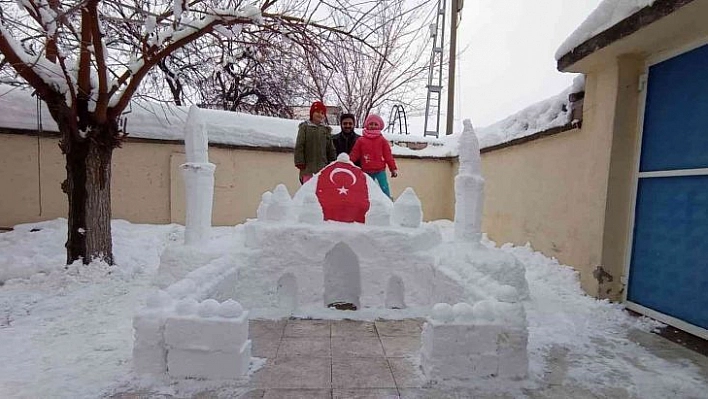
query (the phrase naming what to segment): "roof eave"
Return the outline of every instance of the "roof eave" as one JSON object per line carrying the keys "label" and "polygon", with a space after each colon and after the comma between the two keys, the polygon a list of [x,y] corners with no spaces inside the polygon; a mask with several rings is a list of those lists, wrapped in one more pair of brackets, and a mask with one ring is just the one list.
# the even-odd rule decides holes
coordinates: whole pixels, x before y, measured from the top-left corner
{"label": "roof eave", "polygon": [[615,42],[636,32],[642,28],[674,12],[680,8],[694,1],[695,0],[656,0],[653,4],[640,10],[609,28],[582,43],[571,51],[562,56],[557,62],[557,69],[562,72],[568,72],[573,65],[601,49],[610,45]]}

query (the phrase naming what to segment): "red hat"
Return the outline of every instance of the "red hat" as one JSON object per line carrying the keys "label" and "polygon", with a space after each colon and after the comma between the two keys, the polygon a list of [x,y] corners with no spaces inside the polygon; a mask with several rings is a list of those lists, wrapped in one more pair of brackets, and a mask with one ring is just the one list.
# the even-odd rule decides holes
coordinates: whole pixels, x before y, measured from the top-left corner
{"label": "red hat", "polygon": [[326,115],[327,111],[326,107],[324,103],[320,101],[316,101],[311,105],[309,114],[311,119],[313,114],[316,111],[320,111],[324,114]]}

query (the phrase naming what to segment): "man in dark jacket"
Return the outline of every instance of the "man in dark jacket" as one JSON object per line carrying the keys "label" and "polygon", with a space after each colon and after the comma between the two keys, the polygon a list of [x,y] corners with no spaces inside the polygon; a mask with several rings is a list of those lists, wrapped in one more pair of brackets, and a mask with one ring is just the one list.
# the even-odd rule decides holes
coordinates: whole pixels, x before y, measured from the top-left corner
{"label": "man in dark jacket", "polygon": [[355,116],[349,113],[341,114],[340,120],[341,132],[333,136],[332,139],[337,154],[344,153],[350,154],[351,151],[355,143],[359,137],[354,131],[355,123]]}

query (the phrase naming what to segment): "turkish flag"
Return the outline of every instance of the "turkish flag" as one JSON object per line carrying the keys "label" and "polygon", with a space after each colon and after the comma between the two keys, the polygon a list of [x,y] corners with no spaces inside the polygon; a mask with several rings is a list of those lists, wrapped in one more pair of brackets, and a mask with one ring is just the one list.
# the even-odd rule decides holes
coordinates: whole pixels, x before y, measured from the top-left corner
{"label": "turkish flag", "polygon": [[331,220],[345,222],[365,222],[365,216],[370,206],[366,176],[358,167],[346,162],[334,162],[320,171],[316,188],[316,194],[323,210],[324,220]]}

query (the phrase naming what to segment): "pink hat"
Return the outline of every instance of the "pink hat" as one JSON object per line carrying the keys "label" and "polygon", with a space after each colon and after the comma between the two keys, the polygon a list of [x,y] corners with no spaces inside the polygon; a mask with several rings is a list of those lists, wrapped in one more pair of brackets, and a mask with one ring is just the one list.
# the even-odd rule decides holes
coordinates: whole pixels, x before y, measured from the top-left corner
{"label": "pink hat", "polygon": [[364,127],[368,129],[368,126],[370,122],[374,122],[378,125],[377,130],[382,130],[385,126],[383,119],[378,115],[375,114],[371,114],[367,116],[365,120]]}

